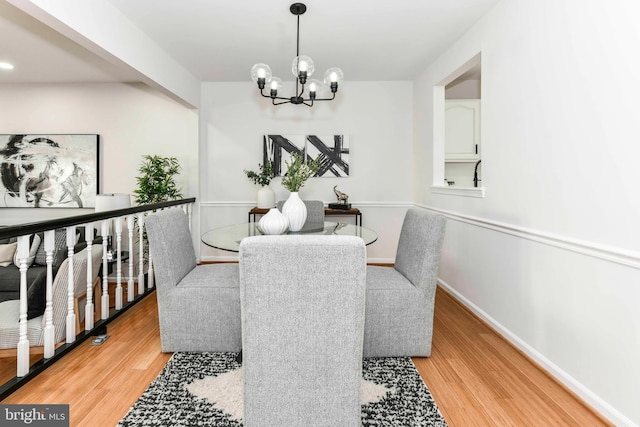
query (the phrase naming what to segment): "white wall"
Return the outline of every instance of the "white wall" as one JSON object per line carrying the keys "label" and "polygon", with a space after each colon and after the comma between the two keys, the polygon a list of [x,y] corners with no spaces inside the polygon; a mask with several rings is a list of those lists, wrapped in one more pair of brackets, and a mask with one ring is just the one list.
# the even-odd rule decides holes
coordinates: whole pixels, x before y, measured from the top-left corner
{"label": "white wall", "polygon": [[[425,71],[415,82],[415,196],[417,204],[446,213],[449,219],[440,274],[443,285],[617,425],[640,424],[640,363],[640,273],[639,231],[640,205],[637,188],[640,178],[638,136],[640,132],[640,75],[637,70],[640,30],[635,21],[640,14],[640,4],[634,0],[601,1],[545,0],[533,2],[502,1]],[[481,50],[482,54],[482,123],[483,183],[487,196],[481,199],[431,193],[434,154],[432,88]]]}
{"label": "white wall", "polygon": [[[327,203],[335,201],[333,185],[350,196],[349,201],[363,212],[364,225],[379,233],[379,240],[368,247],[369,261],[393,262],[398,233],[405,210],[412,203],[411,180],[412,136],[412,82],[347,82],[342,85],[335,101],[318,103],[313,107],[286,105],[275,107],[266,99],[261,98],[253,82],[233,83],[203,83],[201,98],[201,169],[203,230],[246,221],[249,208],[255,206],[257,187],[250,182],[243,173],[243,169],[255,169],[262,160],[262,134],[304,135],[309,134],[344,134],[350,138],[350,176],[346,178],[314,178],[309,180],[300,192],[303,199],[319,199]],[[202,246],[203,259],[221,259],[234,258],[234,254]],[[277,178],[270,185],[276,192],[276,200],[283,200],[289,195]]]}
{"label": "white wall", "polygon": [[[0,85],[0,132],[5,134],[20,133],[91,133],[100,135],[100,185],[102,193],[132,193],[137,186],[135,178],[144,154],[154,154],[177,157],[184,169],[178,178],[178,184],[182,187],[185,197],[198,197],[198,113],[143,85],[111,84],[75,84],[23,85]],[[11,209],[0,209],[0,224],[7,225],[41,220],[64,216],[91,213],[88,209]]]}

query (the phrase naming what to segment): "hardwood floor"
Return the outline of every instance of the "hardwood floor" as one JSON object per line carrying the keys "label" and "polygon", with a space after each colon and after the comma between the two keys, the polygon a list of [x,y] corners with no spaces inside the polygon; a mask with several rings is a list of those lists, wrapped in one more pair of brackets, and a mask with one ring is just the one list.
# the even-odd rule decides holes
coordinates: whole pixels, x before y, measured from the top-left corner
{"label": "hardwood floor", "polygon": [[414,363],[431,392],[448,424],[454,426],[612,426],[536,365],[459,303],[448,293],[438,288],[436,299],[432,356],[428,358],[414,358]]}
{"label": "hardwood floor", "polygon": [[[437,294],[434,327],[433,352],[431,358],[414,358],[414,362],[433,395],[442,413],[450,426],[611,426],[593,412],[453,299],[450,295],[439,289]],[[101,346],[92,346],[88,340],[1,403],[70,403],[71,426],[115,426],[166,363],[171,354],[161,354],[155,293],[151,295],[109,325],[110,338]]]}

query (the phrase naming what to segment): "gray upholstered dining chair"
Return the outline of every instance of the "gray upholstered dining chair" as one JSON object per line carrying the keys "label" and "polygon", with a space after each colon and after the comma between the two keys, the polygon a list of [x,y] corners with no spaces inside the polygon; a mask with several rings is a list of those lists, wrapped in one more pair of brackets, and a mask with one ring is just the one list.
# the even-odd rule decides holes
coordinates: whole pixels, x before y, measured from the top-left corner
{"label": "gray upholstered dining chair", "polygon": [[[324,226],[324,222],[325,218],[324,213],[324,203],[319,200],[303,200],[307,209],[307,218],[303,227],[302,231],[317,229],[322,229]],[[282,207],[285,201],[277,201],[277,207],[282,213]]]}
{"label": "gray upholstered dining chair", "polygon": [[236,352],[240,350],[241,338],[238,264],[216,264],[196,265],[196,258],[187,216],[181,208],[171,208],[148,215],[145,221],[150,251],[154,266],[159,317],[162,352],[189,351],[205,351]]}
{"label": "gray upholstered dining chair", "polygon": [[361,378],[365,298],[366,251],[363,240],[354,236],[325,236],[311,235],[289,236],[271,235],[244,238],[240,245],[240,283],[244,380],[244,426],[359,426],[361,415],[359,396]]}
{"label": "gray upholstered dining chair", "polygon": [[383,357],[406,356],[428,357],[431,353],[431,349],[435,296],[441,250],[445,229],[446,217],[422,209],[412,208],[407,211],[401,230],[394,267],[367,266],[367,287],[364,342],[364,357]]}

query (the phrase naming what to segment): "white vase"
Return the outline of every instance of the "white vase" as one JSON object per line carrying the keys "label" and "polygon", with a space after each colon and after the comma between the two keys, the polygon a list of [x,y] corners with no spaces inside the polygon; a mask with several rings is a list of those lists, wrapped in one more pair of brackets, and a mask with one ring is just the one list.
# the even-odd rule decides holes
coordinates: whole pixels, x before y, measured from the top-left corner
{"label": "white vase", "polygon": [[287,218],[276,208],[271,208],[269,212],[260,219],[258,225],[263,234],[267,234],[271,235],[280,234],[284,233],[288,228],[289,223]]}
{"label": "white vase", "polygon": [[291,192],[289,197],[282,206],[282,213],[286,216],[289,221],[289,230],[295,232],[300,231],[306,221],[307,215],[307,209],[305,203],[300,198],[298,192]]}
{"label": "white vase", "polygon": [[271,208],[275,207],[275,192],[271,187],[267,186],[262,186],[257,193],[257,208]]}

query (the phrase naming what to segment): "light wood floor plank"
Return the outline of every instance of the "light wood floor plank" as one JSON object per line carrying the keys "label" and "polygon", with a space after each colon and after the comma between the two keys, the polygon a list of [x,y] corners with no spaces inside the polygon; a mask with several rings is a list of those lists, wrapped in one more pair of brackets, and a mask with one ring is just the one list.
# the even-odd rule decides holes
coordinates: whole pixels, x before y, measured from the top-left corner
{"label": "light wood floor plank", "polygon": [[[433,352],[431,358],[414,358],[414,363],[431,392],[448,424],[453,427],[486,426],[610,426],[574,396],[440,288],[437,293],[434,326]],[[108,326],[111,337],[101,346],[93,346],[87,341],[2,402],[5,403],[69,403],[72,426],[113,426],[122,418],[144,390],[163,368],[171,355],[161,353],[156,298],[152,294]],[[7,366],[16,363],[10,358],[0,358],[0,372],[14,372]]]}

